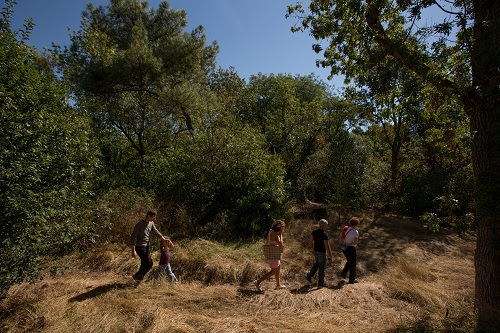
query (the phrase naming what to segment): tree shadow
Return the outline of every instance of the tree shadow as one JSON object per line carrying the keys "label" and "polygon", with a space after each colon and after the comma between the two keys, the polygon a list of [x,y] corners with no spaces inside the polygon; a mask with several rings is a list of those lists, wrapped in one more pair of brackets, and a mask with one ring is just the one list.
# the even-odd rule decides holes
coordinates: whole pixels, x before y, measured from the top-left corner
{"label": "tree shadow", "polygon": [[[360,226],[360,242],[358,246],[357,257],[358,264],[362,264],[366,273],[376,273],[386,266],[389,261],[394,257],[403,252],[412,245],[418,245],[419,248],[430,253],[439,254],[442,249],[442,243],[450,244],[449,234],[443,233],[437,234],[430,231],[424,227],[420,221],[413,219],[390,216],[377,217],[371,224]],[[438,240],[441,244],[434,242]]]}
{"label": "tree shadow", "polygon": [[99,296],[113,290],[123,289],[136,286],[134,285],[136,284],[116,283],[112,283],[114,284],[109,284],[97,287],[91,290],[81,294],[73,297],[68,300],[70,302],[79,302]]}

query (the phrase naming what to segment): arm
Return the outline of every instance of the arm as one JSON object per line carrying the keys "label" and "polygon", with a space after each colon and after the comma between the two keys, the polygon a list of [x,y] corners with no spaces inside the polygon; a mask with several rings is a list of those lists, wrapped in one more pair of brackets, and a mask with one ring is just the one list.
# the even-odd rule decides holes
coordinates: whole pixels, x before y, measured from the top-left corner
{"label": "arm", "polygon": [[348,245],[352,246],[359,244],[358,243],[358,237],[355,237],[353,242]]}
{"label": "arm", "polygon": [[174,248],[174,246],[170,239],[167,238],[168,246],[170,248]]}
{"label": "arm", "polygon": [[327,239],[324,240],[325,248],[326,248],[329,259],[330,260],[332,260],[332,255],[331,248],[329,242],[329,240]]}
{"label": "arm", "polygon": [[165,240],[169,239],[165,237],[159,232],[154,223],[153,222],[152,229],[156,235],[160,238],[164,240]]}
{"label": "arm", "polygon": [[136,257],[137,253],[136,255],[135,247],[137,235],[137,225],[136,225],[131,235],[129,244],[131,245],[132,251],[132,257]]}
{"label": "arm", "polygon": [[278,233],[271,229],[270,232],[270,240],[275,242],[277,243],[279,247],[283,247],[283,244],[282,237],[279,236]]}
{"label": "arm", "polygon": [[311,251],[314,251],[314,239],[311,233],[310,240]]}
{"label": "arm", "polygon": [[278,245],[279,247],[283,247],[283,237],[282,232],[281,230],[279,234],[277,234],[277,239]]}

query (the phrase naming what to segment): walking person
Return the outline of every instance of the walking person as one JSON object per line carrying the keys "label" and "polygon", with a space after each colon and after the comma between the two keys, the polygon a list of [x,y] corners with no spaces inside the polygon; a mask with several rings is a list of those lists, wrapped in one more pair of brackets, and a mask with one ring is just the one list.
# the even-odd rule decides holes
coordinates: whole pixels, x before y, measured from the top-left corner
{"label": "walking person", "polygon": [[356,217],[352,217],[349,222],[350,226],[345,227],[339,237],[340,238],[341,246],[345,246],[345,249],[342,249],[347,261],[341,273],[341,277],[345,280],[349,271],[349,284],[357,283],[356,276],[356,248],[358,243],[359,237],[359,233],[357,229],[360,223],[360,219]]}
{"label": "walking person", "polygon": [[138,221],[134,228],[130,238],[130,244],[132,248],[132,257],[139,256],[141,263],[138,272],[133,275],[133,279],[138,282],[142,281],[147,272],[152,268],[153,264],[150,251],[150,244],[149,240],[151,231],[163,240],[169,240],[159,232],[154,223],[157,215],[156,211],[152,210],[148,210],[145,219]]}
{"label": "walking person", "polygon": [[315,261],[306,277],[308,282],[312,283],[312,279],[318,270],[318,287],[325,287],[325,270],[327,263],[327,258],[330,262],[332,259],[332,254],[329,242],[329,238],[326,232],[328,225],[328,221],[322,218],[319,222],[319,228],[312,231],[310,239],[311,248],[314,256],[315,257]]}
{"label": "walking person", "polygon": [[170,239],[161,239],[160,248],[160,257],[159,266],[161,271],[164,271],[171,282],[177,282],[177,278],[176,277],[172,271],[170,263],[170,248],[173,248],[174,246]]}
{"label": "walking person", "polygon": [[270,271],[255,281],[255,286],[258,291],[262,291],[260,287],[261,282],[265,280],[269,279],[274,276],[276,283],[276,289],[286,288],[286,286],[281,284],[280,277],[280,270],[281,266],[280,259],[280,255],[283,249],[283,232],[285,228],[285,222],[281,220],[277,220],[273,222],[273,223],[271,228],[268,233],[266,244],[271,253],[270,256],[268,253],[268,263],[271,269]]}

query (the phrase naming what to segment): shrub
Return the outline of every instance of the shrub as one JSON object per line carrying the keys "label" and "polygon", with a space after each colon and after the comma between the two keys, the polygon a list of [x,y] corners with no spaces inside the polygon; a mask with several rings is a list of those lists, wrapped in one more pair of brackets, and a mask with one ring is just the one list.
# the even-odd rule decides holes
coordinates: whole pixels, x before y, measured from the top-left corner
{"label": "shrub", "polygon": [[155,163],[158,167],[155,173],[157,176],[156,191],[160,197],[177,203],[188,211],[194,227],[205,237],[209,235],[226,238],[239,237],[247,237],[261,232],[273,218],[279,217],[284,213],[285,193],[283,179],[284,172],[283,165],[279,158],[268,154],[263,147],[263,137],[250,128],[246,127],[240,130],[220,129],[215,133],[199,135],[195,144],[187,144],[172,151],[168,157]]}
{"label": "shrub", "polygon": [[65,102],[64,89],[57,81],[50,69],[34,51],[16,38],[16,34],[10,30],[11,1],[2,11],[0,18],[0,107],[0,183],[0,217],[2,224],[0,231],[0,299],[10,286],[25,280],[34,281],[41,273],[40,263],[47,257],[63,255],[93,234],[94,224],[85,217],[90,204],[91,188],[96,162],[93,146],[88,138],[89,128],[87,119],[74,115]]}

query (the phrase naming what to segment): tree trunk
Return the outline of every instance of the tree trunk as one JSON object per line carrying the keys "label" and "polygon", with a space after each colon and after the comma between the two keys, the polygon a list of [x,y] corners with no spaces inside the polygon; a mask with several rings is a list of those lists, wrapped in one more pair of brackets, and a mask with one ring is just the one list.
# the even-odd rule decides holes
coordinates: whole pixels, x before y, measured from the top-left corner
{"label": "tree trunk", "polygon": [[472,68],[473,90],[469,93],[474,97],[469,99],[466,108],[469,113],[471,134],[473,138],[473,154],[472,158],[474,170],[476,207],[479,220],[475,258],[475,303],[478,314],[478,322],[477,331],[484,332],[497,330],[500,326],[500,154],[500,93],[499,89],[500,47],[500,0],[473,0],[475,18],[474,29],[474,40],[471,59]]}
{"label": "tree trunk", "polygon": [[471,118],[471,132],[474,133],[473,158],[475,185],[475,202],[479,221],[478,226],[475,259],[475,302],[478,313],[478,331],[488,331],[485,327],[500,327],[500,260],[499,241],[500,236],[499,219],[500,209],[499,205],[500,197],[499,161],[500,149],[497,137],[495,144],[493,137],[494,124],[498,127],[500,123],[497,116],[493,121],[493,115],[478,109]]}

